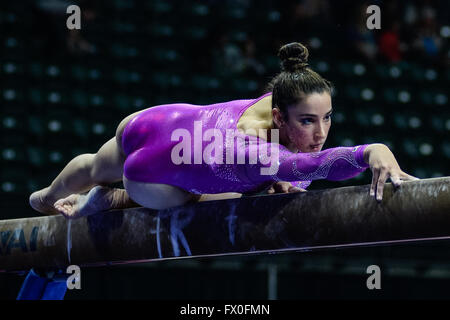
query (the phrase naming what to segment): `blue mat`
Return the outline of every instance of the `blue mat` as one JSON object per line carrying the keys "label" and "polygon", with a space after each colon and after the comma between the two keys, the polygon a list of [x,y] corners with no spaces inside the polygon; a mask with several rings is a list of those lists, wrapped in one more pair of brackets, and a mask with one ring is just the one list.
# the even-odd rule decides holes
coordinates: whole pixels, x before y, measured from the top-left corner
{"label": "blue mat", "polygon": [[46,277],[42,277],[37,274],[32,268],[26,278],[17,297],[17,300],[63,300],[67,289],[66,278],[62,277],[58,277],[58,279],[54,279]]}

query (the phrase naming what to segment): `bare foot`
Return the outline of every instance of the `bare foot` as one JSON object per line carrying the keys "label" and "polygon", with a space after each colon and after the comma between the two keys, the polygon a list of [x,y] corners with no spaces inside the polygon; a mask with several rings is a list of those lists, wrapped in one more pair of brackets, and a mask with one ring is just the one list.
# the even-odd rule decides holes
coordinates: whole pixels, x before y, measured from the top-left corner
{"label": "bare foot", "polygon": [[54,208],[53,203],[52,201],[44,201],[44,196],[47,191],[48,187],[41,190],[35,192],[30,195],[29,202],[30,206],[35,210],[41,213],[51,215],[55,215],[60,213]]}
{"label": "bare foot", "polygon": [[116,189],[112,189],[107,187],[97,186],[90,190],[87,194],[73,194],[65,198],[59,200],[54,203],[54,208],[68,219],[74,219],[78,218],[114,208],[115,198],[114,196]]}

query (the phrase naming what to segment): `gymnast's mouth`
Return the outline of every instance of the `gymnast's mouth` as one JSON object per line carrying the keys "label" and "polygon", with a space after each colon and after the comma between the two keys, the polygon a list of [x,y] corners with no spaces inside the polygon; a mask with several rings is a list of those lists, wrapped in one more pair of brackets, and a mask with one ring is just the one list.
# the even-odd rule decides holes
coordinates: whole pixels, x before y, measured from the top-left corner
{"label": "gymnast's mouth", "polygon": [[310,147],[313,151],[317,151],[321,149],[319,148],[321,148],[323,144],[317,144],[315,145],[310,145]]}

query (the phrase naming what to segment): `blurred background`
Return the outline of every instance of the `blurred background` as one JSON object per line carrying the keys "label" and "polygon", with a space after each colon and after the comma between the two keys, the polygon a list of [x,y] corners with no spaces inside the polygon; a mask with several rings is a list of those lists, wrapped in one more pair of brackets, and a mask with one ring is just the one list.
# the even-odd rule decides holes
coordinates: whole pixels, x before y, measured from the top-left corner
{"label": "blurred background", "polygon": [[[237,99],[248,99],[260,96],[270,79],[279,72],[279,61],[276,55],[280,45],[294,41],[304,42],[310,52],[310,66],[335,85],[333,123],[325,148],[380,142],[390,147],[404,171],[421,178],[450,176],[449,43],[450,32],[449,1],[410,1],[246,0],[162,1],[113,0],[107,1],[23,0],[0,2],[0,162],[0,197],[1,219],[32,217],[38,215],[28,205],[29,194],[49,185],[69,160],[80,153],[95,153],[104,142],[114,136],[117,125],[128,114],[154,105],[178,102],[207,104]],[[85,269],[85,290],[68,292],[67,298],[264,298],[376,297],[450,297],[450,261],[448,245],[436,243],[431,245],[342,250],[332,252],[289,254],[267,257],[245,257],[196,260],[112,268]],[[365,268],[371,264],[383,265],[390,282],[381,293],[369,292],[365,285]],[[368,170],[356,178],[339,182],[315,181],[309,189],[319,189],[371,183],[371,174]],[[14,298],[20,287],[22,277],[0,274],[0,297]],[[68,30],[66,7],[76,3],[81,9],[81,30]],[[376,3],[381,9],[381,30],[368,30],[366,7]]]}

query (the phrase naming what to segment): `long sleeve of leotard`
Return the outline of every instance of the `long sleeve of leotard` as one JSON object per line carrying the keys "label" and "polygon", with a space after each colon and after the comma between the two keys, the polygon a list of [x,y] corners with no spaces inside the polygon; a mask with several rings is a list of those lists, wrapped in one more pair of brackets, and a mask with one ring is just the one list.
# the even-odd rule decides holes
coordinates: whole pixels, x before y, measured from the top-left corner
{"label": "long sleeve of leotard", "polygon": [[270,167],[270,164],[258,164],[246,166],[244,175],[248,180],[249,183],[263,183],[269,180],[276,181],[308,181],[322,179],[337,181],[351,178],[359,174],[369,167],[365,162],[363,156],[364,151],[368,144],[351,147],[339,147],[327,149],[320,152],[312,153],[293,153],[285,148],[279,148],[279,166],[275,173],[270,175],[265,175],[261,174],[261,169]]}

